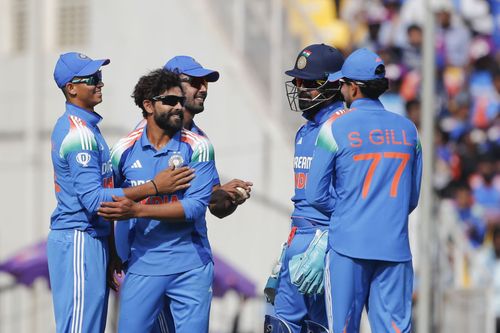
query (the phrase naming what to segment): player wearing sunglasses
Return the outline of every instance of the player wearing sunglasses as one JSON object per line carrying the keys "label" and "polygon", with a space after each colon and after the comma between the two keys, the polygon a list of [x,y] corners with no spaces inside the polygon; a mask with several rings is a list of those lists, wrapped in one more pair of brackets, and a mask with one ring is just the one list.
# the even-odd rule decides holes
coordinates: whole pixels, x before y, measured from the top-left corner
{"label": "player wearing sunglasses", "polygon": [[191,179],[187,189],[170,193],[159,191],[140,203],[124,198],[114,197],[115,202],[103,202],[98,214],[110,219],[133,219],[131,250],[125,280],[121,288],[119,332],[150,332],[161,309],[168,303],[176,325],[176,332],[207,332],[210,305],[212,296],[213,266],[212,256],[207,236],[205,214],[210,199],[215,171],[213,148],[207,139],[183,128],[183,105],[185,100],[178,75],[159,68],[140,78],[134,89],[133,97],[137,106],[141,108],[146,124],[118,142],[113,149],[111,158],[117,184],[127,187],[148,182],[158,171],[170,166],[176,168],[187,166],[194,171],[195,177]]}
{"label": "player wearing sunglasses", "polygon": [[154,182],[126,188],[113,188],[113,179],[109,149],[98,127],[102,117],[93,110],[102,100],[103,83],[100,68],[109,63],[109,59],[93,60],[81,53],[71,52],[60,56],[54,69],[54,79],[66,98],[66,111],[57,121],[51,136],[55,190],[57,206],[52,215],[47,245],[47,253],[57,332],[104,332],[106,320],[108,292],[106,276],[111,287],[116,288],[111,277],[113,270],[121,271],[121,265],[115,250],[111,224],[96,215],[101,201],[111,201],[113,195],[124,196],[134,200],[140,200],[159,191],[166,192],[174,192],[187,186],[178,176],[191,173],[186,168],[173,171],[168,169],[151,176]]}

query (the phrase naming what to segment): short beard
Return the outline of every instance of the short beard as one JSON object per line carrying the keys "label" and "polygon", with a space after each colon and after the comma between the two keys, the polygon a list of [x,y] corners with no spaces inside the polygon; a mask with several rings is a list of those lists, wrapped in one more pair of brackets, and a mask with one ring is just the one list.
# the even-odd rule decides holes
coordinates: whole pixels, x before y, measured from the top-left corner
{"label": "short beard", "polygon": [[[154,119],[157,125],[162,129],[168,134],[173,134],[182,129],[184,116],[182,110],[172,111],[165,113],[154,113]],[[180,116],[179,117],[179,121],[176,120],[172,120],[172,116],[176,115]]]}
{"label": "short beard", "polygon": [[196,97],[204,97],[202,98],[206,99],[206,94],[202,93],[199,94],[202,96],[193,96],[193,99],[191,100],[186,100],[186,104],[185,102],[184,108],[192,114],[194,114],[192,115],[198,114],[204,111],[204,100],[200,105],[196,105],[195,102]]}

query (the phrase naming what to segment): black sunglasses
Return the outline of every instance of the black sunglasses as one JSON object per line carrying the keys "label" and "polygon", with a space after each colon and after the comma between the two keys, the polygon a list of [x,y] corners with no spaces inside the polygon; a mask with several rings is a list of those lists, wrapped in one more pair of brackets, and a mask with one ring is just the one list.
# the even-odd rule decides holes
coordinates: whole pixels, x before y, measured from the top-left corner
{"label": "black sunglasses", "polygon": [[156,96],[151,99],[154,101],[159,101],[164,105],[175,106],[179,103],[183,107],[185,103],[185,98],[184,96],[170,95],[159,95],[161,96]]}
{"label": "black sunglasses", "polygon": [[103,72],[99,71],[89,76],[81,77],[77,77],[73,78],[70,82],[76,84],[80,83],[84,83],[89,86],[95,86],[102,82],[102,73]]}

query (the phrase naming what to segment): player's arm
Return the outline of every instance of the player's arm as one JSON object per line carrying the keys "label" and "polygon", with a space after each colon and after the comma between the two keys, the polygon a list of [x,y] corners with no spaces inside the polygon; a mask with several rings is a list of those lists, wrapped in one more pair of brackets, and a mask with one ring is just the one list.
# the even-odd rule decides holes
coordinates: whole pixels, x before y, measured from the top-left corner
{"label": "player's arm", "polygon": [[410,213],[417,207],[420,193],[421,186],[422,170],[422,150],[420,141],[419,139],[415,148],[415,158],[413,163],[412,174],[412,182],[410,198],[410,202],[409,213]]}
{"label": "player's arm", "polygon": [[115,202],[103,202],[99,210],[99,214],[107,219],[121,220],[134,217],[151,218],[160,220],[171,221],[186,220],[193,221],[205,214],[211,195],[215,169],[215,165],[213,155],[213,148],[208,141],[202,143],[194,149],[192,159],[189,165],[190,169],[194,170],[197,177],[193,178],[182,199],[178,201],[163,204],[153,205],[146,205],[138,204],[126,198],[122,198],[114,197]]}
{"label": "player's arm", "polygon": [[316,145],[308,174],[307,181],[305,188],[306,200],[317,209],[327,214],[332,214],[334,207],[334,199],[331,194],[330,189],[332,182],[332,176],[334,168],[335,154],[338,148],[337,144],[333,136],[330,124],[326,123],[321,129],[316,141]]}
{"label": "player's arm", "polygon": [[114,202],[103,202],[99,210],[99,215],[110,220],[121,220],[135,217],[142,218],[148,218],[166,221],[174,221],[185,220],[192,221],[205,214],[210,198],[212,189],[211,182],[214,166],[213,160],[208,162],[199,162],[191,164],[190,167],[195,170],[196,176],[191,183],[191,185],[186,191],[183,198],[179,201],[161,204],[141,204],[127,198],[114,196]]}
{"label": "player's arm", "polygon": [[209,209],[212,214],[213,215],[219,218],[223,218],[232,214],[236,210],[237,206],[243,204],[249,197],[253,183],[236,179],[234,179],[223,185],[217,185],[213,187],[209,205]]}

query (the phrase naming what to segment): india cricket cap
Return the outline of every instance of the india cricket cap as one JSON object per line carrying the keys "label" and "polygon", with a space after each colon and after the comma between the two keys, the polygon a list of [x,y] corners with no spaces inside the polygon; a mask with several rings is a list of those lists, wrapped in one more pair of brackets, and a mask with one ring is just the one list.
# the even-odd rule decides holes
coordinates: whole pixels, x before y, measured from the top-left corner
{"label": "india cricket cap", "polygon": [[75,77],[89,76],[97,72],[101,67],[110,63],[110,59],[104,59],[94,60],[81,53],[73,52],[68,52],[70,53],[61,54],[56,64],[54,71],[54,78],[59,88],[62,88]]}
{"label": "india cricket cap", "polygon": [[171,59],[164,65],[163,69],[173,72],[177,74],[183,74],[194,77],[201,77],[205,78],[209,82],[216,82],[219,78],[219,72],[214,70],[203,68],[201,64],[199,63],[193,58],[189,56],[179,55],[181,56],[176,56]]}
{"label": "india cricket cap", "polygon": [[341,70],[331,73],[328,77],[328,81],[336,81],[343,78],[360,81],[366,81],[384,78],[385,76],[385,71],[377,71],[377,67],[384,64],[381,58],[373,52],[365,48],[362,48],[355,51],[347,57],[341,69]]}
{"label": "india cricket cap", "polygon": [[322,80],[326,79],[329,73],[332,73],[340,70],[344,62],[344,58],[340,51],[330,46],[323,44],[314,44],[306,47],[300,52],[296,60],[294,68],[285,72],[286,75],[296,78],[299,78],[305,80]]}

